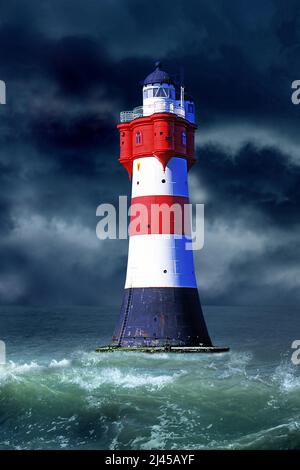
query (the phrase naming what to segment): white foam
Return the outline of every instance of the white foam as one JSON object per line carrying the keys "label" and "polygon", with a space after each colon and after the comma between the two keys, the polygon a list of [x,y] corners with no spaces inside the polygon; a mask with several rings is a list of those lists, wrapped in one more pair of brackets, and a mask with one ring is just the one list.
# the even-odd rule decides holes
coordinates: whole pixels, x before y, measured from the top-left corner
{"label": "white foam", "polygon": [[70,366],[71,362],[71,361],[67,359],[63,359],[59,361],[58,361],[54,359],[49,363],[49,368],[62,368]]}
{"label": "white foam", "polygon": [[95,373],[95,369],[91,369],[81,370],[78,375],[78,371],[70,377],[69,375],[63,376],[63,381],[79,385],[83,389],[90,391],[94,390],[104,385],[114,385],[120,387],[129,388],[146,387],[151,390],[158,390],[173,382],[181,373],[177,372],[171,375],[154,375],[134,370],[131,372],[125,372],[117,368],[103,368]]}
{"label": "white foam", "polygon": [[31,373],[37,371],[42,371],[48,369],[64,368],[70,366],[71,361],[64,359],[58,361],[54,359],[47,365],[40,364],[35,361],[31,361],[30,363],[18,363],[10,361],[2,367],[0,369],[0,384],[5,383],[12,380],[17,381],[21,380],[23,376]]}
{"label": "white foam", "polygon": [[300,387],[300,377],[296,375],[297,368],[291,364],[286,362],[284,362],[278,366],[275,371],[273,375],[272,379],[279,384],[280,390],[287,392],[299,389]]}

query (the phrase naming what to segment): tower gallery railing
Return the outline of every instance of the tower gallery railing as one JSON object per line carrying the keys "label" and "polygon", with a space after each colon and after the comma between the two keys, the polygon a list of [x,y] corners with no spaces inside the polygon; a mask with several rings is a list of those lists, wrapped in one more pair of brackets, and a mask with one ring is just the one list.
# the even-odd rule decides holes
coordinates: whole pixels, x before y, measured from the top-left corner
{"label": "tower gallery railing", "polygon": [[146,105],[137,107],[130,111],[122,111],[120,114],[120,122],[129,122],[133,120],[144,116],[148,116],[155,113],[162,113],[164,112],[173,113],[181,117],[185,118],[185,109],[183,105],[178,104],[162,102],[157,102],[150,105]]}

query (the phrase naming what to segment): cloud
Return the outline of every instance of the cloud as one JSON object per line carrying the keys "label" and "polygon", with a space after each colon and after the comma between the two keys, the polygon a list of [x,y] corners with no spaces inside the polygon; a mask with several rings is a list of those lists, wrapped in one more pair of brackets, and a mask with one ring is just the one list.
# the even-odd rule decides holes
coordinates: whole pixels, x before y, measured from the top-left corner
{"label": "cloud", "polygon": [[3,303],[9,304],[12,303],[17,303],[21,300],[22,301],[23,296],[27,288],[26,284],[23,279],[20,278],[17,273],[12,274],[6,274],[3,276],[0,275],[0,297]]}
{"label": "cloud", "polygon": [[283,229],[275,229],[271,225],[263,230],[255,230],[251,224],[247,223],[247,217],[241,219],[219,220],[211,224],[206,216],[204,248],[199,252],[195,252],[195,262],[200,292],[207,303],[214,304],[226,304],[237,303],[245,305],[249,304],[300,303],[299,284],[299,267],[293,253],[298,257],[300,253],[299,233],[300,229],[300,224],[293,234]]}
{"label": "cloud", "polygon": [[190,171],[191,200],[205,203],[205,248],[195,256],[203,303],[299,303],[298,275],[299,251],[299,109],[290,102],[291,82],[298,78],[297,62],[299,37],[299,4],[291,0],[288,9],[276,0],[252,1],[232,0],[229,4],[195,0],[184,3],[180,0],[146,3],[141,11],[140,1],[96,0],[79,1],[21,2],[13,0],[1,5],[0,26],[0,73],[7,85],[7,104],[0,107],[0,303],[89,304],[120,303],[126,267],[127,241],[100,241],[96,239],[96,208],[101,202],[116,203],[120,194],[130,194],[130,185],[126,172],[118,163],[119,143],[115,125],[121,110],[141,104],[140,80],[151,71],[153,60],[162,59],[167,70],[178,74],[181,64],[185,70],[185,84],[196,100],[199,126],[197,137],[198,164]]}
{"label": "cloud", "polygon": [[245,121],[241,123],[224,123],[207,128],[203,131],[198,132],[196,139],[196,144],[200,152],[207,147],[212,147],[219,151],[226,153],[229,157],[234,158],[248,143],[258,151],[269,149],[282,153],[291,164],[300,165],[300,140],[299,133],[295,133],[293,128],[285,129],[283,125],[278,125],[269,126],[264,124],[252,123]]}
{"label": "cloud", "polygon": [[[106,284],[107,279],[114,279],[121,293],[122,287],[122,279],[120,265],[126,261],[126,242],[118,241],[114,243],[110,241],[101,241],[96,238],[96,231],[83,225],[75,217],[73,221],[68,223],[63,219],[57,218],[50,220],[38,214],[31,214],[30,216],[19,219],[15,222],[15,227],[1,247],[2,269],[0,269],[0,296],[7,303],[21,302],[30,303],[34,300],[38,305],[49,301],[50,291],[52,298],[51,303],[57,305],[64,304],[66,296],[72,297],[75,304],[93,304],[102,303],[110,305],[114,304],[115,298],[111,295],[109,287],[110,283]],[[12,270],[10,263],[12,253],[19,253],[20,261]],[[73,285],[77,285],[75,291]]]}

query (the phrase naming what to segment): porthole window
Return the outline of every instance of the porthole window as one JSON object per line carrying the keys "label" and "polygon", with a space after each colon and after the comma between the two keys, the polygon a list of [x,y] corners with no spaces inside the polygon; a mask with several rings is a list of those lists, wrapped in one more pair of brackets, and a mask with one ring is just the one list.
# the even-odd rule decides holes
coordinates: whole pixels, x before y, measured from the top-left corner
{"label": "porthole window", "polygon": [[182,144],[185,145],[186,145],[186,133],[184,130],[182,133]]}
{"label": "porthole window", "polygon": [[139,181],[137,181],[137,185],[139,185]]}
{"label": "porthole window", "polygon": [[139,131],[137,131],[135,136],[135,140],[137,145],[141,144],[142,139],[141,132]]}
{"label": "porthole window", "polygon": [[167,273],[167,270],[166,269],[162,272]]}
{"label": "porthole window", "polygon": [[162,179],[162,183],[166,183],[166,180],[164,179]]}

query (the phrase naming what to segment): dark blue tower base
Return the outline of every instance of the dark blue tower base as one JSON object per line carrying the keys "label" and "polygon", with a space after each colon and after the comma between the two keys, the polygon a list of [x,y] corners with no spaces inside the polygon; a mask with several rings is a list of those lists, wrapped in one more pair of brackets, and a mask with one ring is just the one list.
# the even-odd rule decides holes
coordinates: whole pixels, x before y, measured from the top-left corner
{"label": "dark blue tower base", "polygon": [[197,288],[186,288],[180,287],[172,288],[166,287],[150,288],[133,288],[125,289],[119,319],[112,340],[114,346],[130,347],[199,346],[211,347],[212,345],[207,329],[203,315]]}

